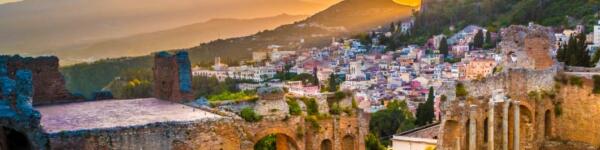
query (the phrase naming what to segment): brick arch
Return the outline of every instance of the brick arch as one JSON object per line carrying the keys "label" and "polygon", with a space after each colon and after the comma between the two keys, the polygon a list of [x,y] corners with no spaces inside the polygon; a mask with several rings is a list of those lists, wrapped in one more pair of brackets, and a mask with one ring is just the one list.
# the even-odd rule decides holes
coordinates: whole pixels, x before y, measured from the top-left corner
{"label": "brick arch", "polygon": [[460,129],[462,125],[458,122],[460,121],[452,120],[446,120],[444,123],[445,128],[444,126],[442,133],[443,132],[442,136],[444,148],[445,147],[449,149],[455,149],[460,145],[457,143],[460,143],[460,138],[462,135],[462,133]]}
{"label": "brick arch", "polygon": [[33,147],[32,142],[26,134],[15,129],[0,126],[0,149],[13,150],[26,150],[33,149]]}
{"label": "brick arch", "polygon": [[329,139],[324,139],[320,144],[320,150],[333,150],[333,142]]}
{"label": "brick arch", "polygon": [[525,105],[520,105],[520,121],[519,125],[520,131],[520,143],[521,149],[528,149],[533,148],[531,144],[533,144],[535,139],[534,135],[535,131],[535,127],[534,114],[532,110],[530,109]]}
{"label": "brick arch", "polygon": [[[253,143],[253,146],[262,139],[270,135],[274,135],[277,137],[277,141],[284,140],[292,144],[293,148],[297,150],[301,150],[303,148],[301,144],[300,146],[298,143],[302,143],[300,140],[300,142],[293,136],[295,132],[290,129],[286,128],[269,128],[267,129],[259,131],[261,132],[256,133],[252,139]],[[277,144],[279,145],[279,141]]]}
{"label": "brick arch", "polygon": [[349,135],[345,135],[342,139],[342,150],[353,150],[357,149],[356,139],[354,135],[348,134]]}

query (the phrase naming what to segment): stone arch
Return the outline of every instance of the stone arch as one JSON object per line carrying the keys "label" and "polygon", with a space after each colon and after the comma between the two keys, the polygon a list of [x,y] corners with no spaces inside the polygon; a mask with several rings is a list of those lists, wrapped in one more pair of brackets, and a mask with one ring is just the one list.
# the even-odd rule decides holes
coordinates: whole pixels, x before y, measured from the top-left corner
{"label": "stone arch", "polygon": [[347,135],[343,137],[342,142],[342,150],[355,150],[356,148],[355,140],[354,136],[350,135]]}
{"label": "stone arch", "polygon": [[297,144],[296,143],[295,139],[290,136],[287,135],[282,133],[275,133],[271,134],[268,134],[264,136],[260,137],[256,140],[255,139],[253,147],[256,148],[257,144],[262,140],[271,136],[274,136],[275,140],[275,145],[276,149],[293,150],[300,150]]}
{"label": "stone arch", "polygon": [[544,114],[544,137],[547,139],[551,138],[553,134],[552,135],[552,131],[553,125],[552,124],[553,120],[552,113],[550,110],[546,110]]}
{"label": "stone arch", "polygon": [[5,127],[1,127],[0,130],[0,149],[7,150],[31,150],[32,146],[30,141],[27,136],[23,133],[10,128]]}
{"label": "stone arch", "polygon": [[450,149],[458,149],[458,148],[460,145],[460,136],[461,138],[460,127],[459,122],[454,120],[446,120],[445,122],[442,136],[443,142],[444,147],[446,147]]}
{"label": "stone arch", "polygon": [[488,122],[488,118],[486,117],[483,122],[483,124],[484,124],[482,128],[483,130],[483,141],[484,143],[488,143],[489,131],[488,127],[489,123]]}
{"label": "stone arch", "polygon": [[326,139],[322,141],[321,144],[320,149],[323,150],[333,150],[333,144],[331,140],[327,139]]}
{"label": "stone arch", "polygon": [[534,133],[535,133],[534,128],[535,130],[534,125],[533,114],[531,110],[527,107],[523,105],[520,105],[520,117],[519,128],[520,134],[519,132],[521,150],[522,149],[526,149],[524,150],[533,149]]}

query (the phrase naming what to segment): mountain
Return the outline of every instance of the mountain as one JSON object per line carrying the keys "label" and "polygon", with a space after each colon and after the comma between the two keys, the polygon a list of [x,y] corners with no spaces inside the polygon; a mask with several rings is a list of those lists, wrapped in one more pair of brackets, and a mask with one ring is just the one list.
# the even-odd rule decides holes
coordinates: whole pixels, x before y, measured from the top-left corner
{"label": "mountain", "polygon": [[112,39],[159,31],[206,21],[216,18],[255,18],[273,16],[284,13],[293,14],[313,14],[326,8],[336,2],[336,0],[330,0],[319,2],[315,2],[308,0],[228,0],[143,0],[48,0],[24,0],[17,2],[0,4],[0,53],[13,53],[35,55],[54,54],[47,51],[59,51]]}
{"label": "mountain", "polygon": [[304,19],[308,16],[298,15],[291,15],[283,14],[278,16],[249,19],[213,19],[205,22],[192,24],[172,29],[148,33],[139,34],[131,36],[105,40],[98,42],[83,45],[76,47],[71,50],[63,50],[53,52],[62,59],[61,65],[66,65],[74,63],[79,63],[83,61],[101,58],[109,58],[146,55],[152,52],[161,50],[178,49],[193,47],[210,40],[243,36],[255,33],[264,30],[272,29],[282,24],[286,24]]}
{"label": "mountain", "polygon": [[[352,36],[383,25],[387,26],[390,22],[394,22],[408,18],[416,8],[396,3],[391,0],[344,0],[304,20],[292,24],[284,25],[272,30],[263,31],[250,36],[226,39],[221,39],[202,44],[198,46],[186,49],[190,54],[191,61],[195,64],[203,64],[211,62],[217,56],[229,61],[236,61],[250,58],[252,51],[262,50],[266,49],[269,45],[280,45],[285,50],[296,50],[314,47],[328,45],[333,37],[348,36]],[[141,57],[110,59],[89,63],[79,64],[61,68],[68,81],[67,85],[70,90],[84,94],[88,94],[94,91],[99,90],[110,82],[121,73],[131,69],[151,69],[152,60],[150,56],[143,56]],[[89,81],[95,81],[91,84]]]}

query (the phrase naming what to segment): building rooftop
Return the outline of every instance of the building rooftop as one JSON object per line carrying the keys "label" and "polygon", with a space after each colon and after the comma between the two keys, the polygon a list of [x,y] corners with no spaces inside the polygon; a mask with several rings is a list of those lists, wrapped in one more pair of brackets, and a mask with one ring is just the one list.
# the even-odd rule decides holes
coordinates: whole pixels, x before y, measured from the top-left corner
{"label": "building rooftop", "polygon": [[117,127],[123,127],[149,124],[163,122],[184,122],[223,117],[219,115],[184,105],[156,99],[154,98],[148,98],[144,99],[116,100],[85,102],[65,104],[45,106],[35,107],[42,114],[41,124],[46,133],[56,133],[64,131],[72,131],[96,129],[105,129]]}

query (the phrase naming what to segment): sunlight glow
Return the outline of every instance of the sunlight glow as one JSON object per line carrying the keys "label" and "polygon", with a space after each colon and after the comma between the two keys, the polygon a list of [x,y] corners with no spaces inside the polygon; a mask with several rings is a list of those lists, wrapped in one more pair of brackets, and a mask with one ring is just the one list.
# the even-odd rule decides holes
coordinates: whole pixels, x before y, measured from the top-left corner
{"label": "sunlight glow", "polygon": [[421,1],[422,0],[392,0],[396,3],[403,5],[411,6],[412,7],[416,7],[420,5]]}
{"label": "sunlight glow", "polygon": [[16,2],[23,1],[21,0],[0,0],[0,5],[3,4],[7,3]]}

